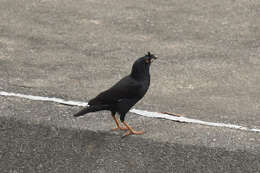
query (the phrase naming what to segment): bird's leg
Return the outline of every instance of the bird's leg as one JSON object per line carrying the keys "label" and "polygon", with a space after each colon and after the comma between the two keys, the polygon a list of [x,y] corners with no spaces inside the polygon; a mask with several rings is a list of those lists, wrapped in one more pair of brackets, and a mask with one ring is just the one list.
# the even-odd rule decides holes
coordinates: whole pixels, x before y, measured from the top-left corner
{"label": "bird's leg", "polygon": [[126,122],[122,121],[123,124],[127,127],[129,131],[124,134],[123,137],[125,137],[131,134],[139,135],[144,134],[144,131],[136,131],[131,128]]}
{"label": "bird's leg", "polygon": [[118,120],[115,116],[116,115],[112,115],[113,118],[115,122],[117,127],[112,129],[113,130],[128,130],[128,128],[127,127],[123,127],[119,125],[119,121]]}

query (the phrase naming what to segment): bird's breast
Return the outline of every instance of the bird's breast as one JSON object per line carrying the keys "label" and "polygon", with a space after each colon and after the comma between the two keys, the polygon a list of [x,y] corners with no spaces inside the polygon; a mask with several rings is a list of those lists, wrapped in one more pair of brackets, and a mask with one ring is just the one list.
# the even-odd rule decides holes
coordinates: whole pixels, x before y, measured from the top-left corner
{"label": "bird's breast", "polygon": [[144,80],[142,87],[141,87],[139,92],[140,94],[141,99],[146,93],[149,88],[150,82],[150,80],[146,80],[145,82]]}

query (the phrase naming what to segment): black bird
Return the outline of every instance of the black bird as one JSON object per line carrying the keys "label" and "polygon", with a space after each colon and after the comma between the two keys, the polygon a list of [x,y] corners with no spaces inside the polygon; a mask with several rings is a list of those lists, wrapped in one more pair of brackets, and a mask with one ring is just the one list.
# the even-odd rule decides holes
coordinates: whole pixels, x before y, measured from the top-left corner
{"label": "black bird", "polygon": [[[136,131],[131,128],[125,121],[125,115],[139,100],[143,98],[147,91],[149,87],[150,83],[150,74],[149,72],[152,61],[158,58],[149,52],[148,54],[136,60],[133,65],[130,75],[123,78],[113,86],[109,89],[101,93],[87,103],[89,105],[74,115],[76,117],[82,116],[87,113],[99,111],[104,110],[110,110],[117,127],[113,130],[119,129],[120,130],[129,130],[123,135],[126,136],[132,134],[143,134],[143,131]],[[117,112],[120,116],[121,122],[126,126],[124,127],[120,126],[118,121],[116,117]]]}

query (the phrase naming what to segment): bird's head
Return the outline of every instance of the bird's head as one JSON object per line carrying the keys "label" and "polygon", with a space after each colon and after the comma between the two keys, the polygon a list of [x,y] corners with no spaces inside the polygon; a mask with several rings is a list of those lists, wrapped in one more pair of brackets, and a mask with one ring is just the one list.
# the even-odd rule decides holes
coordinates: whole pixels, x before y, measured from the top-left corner
{"label": "bird's head", "polygon": [[149,52],[146,55],[140,58],[135,61],[132,67],[131,75],[135,78],[139,78],[140,79],[145,78],[145,77],[150,75],[149,72],[149,70],[150,66],[155,59],[157,59],[157,57]]}
{"label": "bird's head", "polygon": [[148,51],[147,56],[146,54],[143,58],[144,60],[147,64],[151,64],[153,61],[153,60],[157,59],[157,57],[149,52]]}

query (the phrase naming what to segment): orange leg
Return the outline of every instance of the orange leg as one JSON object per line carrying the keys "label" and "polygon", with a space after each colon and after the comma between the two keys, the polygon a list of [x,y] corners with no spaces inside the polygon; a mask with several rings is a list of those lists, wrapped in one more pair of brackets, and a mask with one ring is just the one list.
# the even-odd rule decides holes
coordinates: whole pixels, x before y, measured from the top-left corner
{"label": "orange leg", "polygon": [[123,137],[125,137],[131,134],[139,135],[144,134],[144,131],[134,131],[127,123],[123,121],[122,123],[127,127],[129,131],[124,134]]}
{"label": "orange leg", "polygon": [[119,122],[115,116],[112,116],[115,122],[117,127],[112,129],[113,130],[128,130],[128,128],[127,127],[123,127],[119,125]]}

